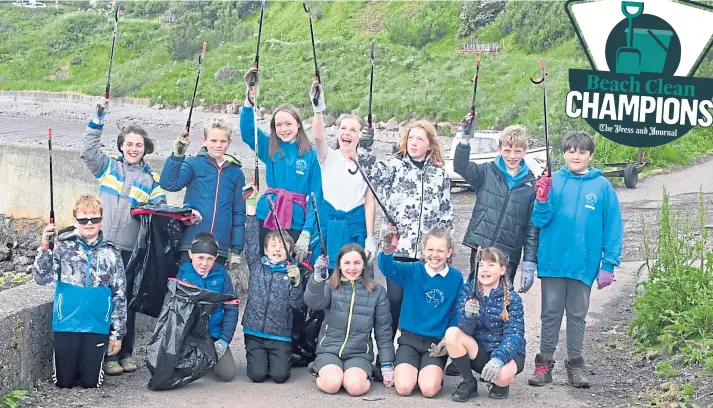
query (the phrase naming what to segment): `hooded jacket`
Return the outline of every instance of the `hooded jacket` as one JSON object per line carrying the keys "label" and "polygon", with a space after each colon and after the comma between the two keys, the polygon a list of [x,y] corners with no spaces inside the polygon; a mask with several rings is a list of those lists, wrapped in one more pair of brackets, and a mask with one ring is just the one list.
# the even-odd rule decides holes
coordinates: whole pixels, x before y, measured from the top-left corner
{"label": "hooded jacket", "polygon": [[219,243],[219,255],[226,257],[230,248],[235,254],[242,252],[244,246],[245,226],[245,201],[242,195],[242,190],[245,184],[245,178],[239,161],[231,155],[225,155],[226,160],[220,168],[214,159],[208,155],[207,151],[203,146],[196,157],[178,157],[172,154],[167,160],[161,174],[160,183],[165,190],[174,192],[186,187],[184,199],[184,207],[195,209],[202,215],[202,222],[188,227],[184,233],[181,242],[181,251],[190,250],[193,238],[201,232],[210,232]]}
{"label": "hooded jacket", "polygon": [[518,266],[522,255],[523,261],[537,262],[537,253],[539,232],[530,219],[535,198],[535,178],[523,158],[520,171],[514,176],[508,173],[502,156],[498,155],[494,161],[481,164],[470,162],[470,145],[459,143],[454,154],[454,171],[460,175],[475,189],[477,198],[468,227],[464,236],[463,244],[471,248],[494,246],[509,255],[509,262]]}
{"label": "hooded jacket", "polygon": [[589,168],[587,173],[580,175],[572,173],[565,164],[559,171],[552,173],[552,187],[547,201],[543,203],[536,201],[532,215],[532,223],[540,229],[540,242],[538,252],[538,277],[568,278],[582,281],[591,287],[600,269],[613,273],[614,266],[619,266],[623,243],[623,224],[618,196],[610,182],[604,177],[599,169]]}
{"label": "hooded jacket", "polygon": [[487,297],[476,291],[475,296],[479,304],[479,315],[474,318],[470,318],[465,315],[465,303],[472,298],[475,280],[465,283],[457,304],[458,326],[464,333],[474,338],[479,347],[490,353],[492,358],[497,358],[504,363],[510,362],[518,354],[526,358],[526,344],[524,328],[524,312],[521,297],[510,287],[510,299],[507,309],[510,318],[505,322],[500,316],[503,310],[505,293],[502,284],[492,290]]}
{"label": "hooded jacket", "polygon": [[383,160],[377,160],[370,149],[366,149],[359,154],[359,163],[377,192],[379,198],[397,225],[399,236],[398,244],[394,256],[399,257],[417,259],[421,256],[420,244],[426,233],[437,226],[441,226],[453,232],[453,215],[451,201],[451,183],[447,172],[442,168],[427,162],[420,168],[407,156],[395,155]]}
{"label": "hooded jacket", "polygon": [[[125,273],[120,251],[104,238],[100,231],[97,241],[91,245],[87,244],[74,227],[67,231],[61,232],[53,250],[45,250],[40,246],[33,266],[35,282],[43,286],[57,281],[53,311],[53,330],[58,331],[101,333],[96,330],[98,323],[110,323],[110,340],[119,340],[125,335],[127,314]],[[83,291],[78,288],[107,288],[107,299],[100,299],[103,293],[94,291]]]}
{"label": "hooded jacket", "polygon": [[[237,297],[232,281],[229,274],[220,264],[216,263],[210,272],[202,277],[195,269],[189,260],[180,267],[177,279],[187,282],[196,286],[201,289],[205,289]],[[237,325],[239,310],[238,304],[223,304],[218,307],[210,317],[209,322],[209,330],[213,339],[221,339],[228,343],[231,342]]]}
{"label": "hooded jacket", "polygon": [[263,259],[259,241],[259,227],[257,217],[248,215],[247,226],[245,258],[249,269],[249,285],[248,298],[242,322],[244,333],[268,339],[290,342],[292,338],[293,318],[293,309],[300,309],[303,305],[304,284],[296,288],[292,286],[287,275],[287,262],[273,265]]}
{"label": "hooded jacket", "polygon": [[363,278],[352,281],[342,278],[341,285],[336,289],[332,290],[326,281],[316,282],[312,277],[307,283],[304,299],[308,307],[313,310],[325,310],[325,315],[318,339],[317,354],[326,353],[337,355],[340,359],[345,360],[356,357],[364,358],[370,362],[374,360],[373,344],[371,334],[373,330],[377,345],[380,362],[394,362],[395,354],[391,329],[392,320],[386,290],[378,283],[371,293],[363,286]]}
{"label": "hooded jacket", "polygon": [[121,251],[132,251],[136,242],[140,225],[139,221],[131,217],[130,211],[132,206],[143,202],[156,203],[166,203],[165,193],[158,183],[158,175],[152,172],[150,167],[143,160],[136,164],[129,164],[122,155],[116,158],[108,156],[101,151],[101,137],[103,130],[103,124],[99,125],[90,120],[82,139],[81,158],[100,184],[99,194],[103,209],[104,223],[102,229],[105,239],[111,242]]}

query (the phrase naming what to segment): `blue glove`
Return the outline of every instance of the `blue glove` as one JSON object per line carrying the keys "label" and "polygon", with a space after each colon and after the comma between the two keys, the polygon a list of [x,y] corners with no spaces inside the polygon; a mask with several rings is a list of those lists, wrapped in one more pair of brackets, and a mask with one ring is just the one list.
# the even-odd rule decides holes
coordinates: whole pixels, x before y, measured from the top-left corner
{"label": "blue glove", "polygon": [[104,100],[104,101],[97,104],[94,118],[96,123],[101,123],[104,119],[105,118],[108,111],[109,104],[109,100]]}
{"label": "blue glove", "polygon": [[527,261],[523,261],[521,268],[521,282],[520,286],[519,293],[526,293],[532,286],[534,282],[534,276],[537,269],[537,265],[535,262]]}
{"label": "blue glove", "polygon": [[481,374],[481,379],[487,382],[492,382],[496,378],[504,364],[502,361],[496,358],[491,358],[487,364],[484,367]]}

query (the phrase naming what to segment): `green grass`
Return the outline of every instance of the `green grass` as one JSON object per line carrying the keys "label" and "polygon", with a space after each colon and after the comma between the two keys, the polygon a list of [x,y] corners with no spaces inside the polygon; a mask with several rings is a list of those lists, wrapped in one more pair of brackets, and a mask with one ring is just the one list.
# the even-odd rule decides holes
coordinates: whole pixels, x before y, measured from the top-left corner
{"label": "green grass", "polygon": [[[464,40],[456,38],[461,2],[360,2],[354,1],[316,2],[312,4],[317,57],[329,112],[337,115],[358,108],[364,116],[367,112],[370,67],[369,44],[373,37],[378,43],[374,89],[374,118],[381,121],[419,117],[437,121],[459,121],[469,108],[475,56],[459,55],[455,51]],[[80,12],[73,6],[32,10],[1,4],[0,12],[0,89],[64,91],[100,95],[105,87],[113,23],[110,14]],[[503,42],[505,51],[495,55],[482,55],[478,91],[479,128],[501,127],[516,123],[526,125],[534,137],[543,137],[544,129],[541,87],[531,84],[528,78],[539,76],[538,59],[544,56],[548,65],[549,122],[556,147],[565,131],[577,129],[592,130],[583,120],[570,120],[564,113],[565,96],[568,90],[568,69],[587,67],[586,56],[571,32],[544,53],[528,53],[526,44],[517,44],[517,32],[509,32],[503,39],[503,19],[499,18],[474,34],[483,42]],[[197,57],[175,62],[170,51],[174,33],[170,27],[158,23],[157,16],[143,19],[122,15],[112,76],[112,95],[148,98],[154,103],[179,104],[191,98],[196,73]],[[271,108],[285,102],[293,103],[310,117],[309,87],[314,74],[308,17],[302,8],[302,2],[270,2],[265,12],[261,52],[261,88],[259,105]],[[218,28],[203,26],[200,40],[209,41],[198,97],[201,103],[208,104],[241,101],[244,95],[242,73],[251,66],[254,58],[259,12],[255,12],[242,22],[235,19],[235,25],[252,30],[253,36],[241,41],[218,41]],[[685,163],[703,153],[713,151],[713,139],[705,129],[696,129],[669,145],[647,149],[649,162],[654,166]],[[636,151],[597,136],[597,163],[634,161]],[[228,64],[239,72],[231,82],[215,82],[214,73]],[[713,72],[713,65],[706,61],[700,72]],[[52,78],[60,70],[66,71],[66,79]],[[404,45],[416,43],[430,37],[423,47]],[[222,38],[235,38],[233,33]]]}

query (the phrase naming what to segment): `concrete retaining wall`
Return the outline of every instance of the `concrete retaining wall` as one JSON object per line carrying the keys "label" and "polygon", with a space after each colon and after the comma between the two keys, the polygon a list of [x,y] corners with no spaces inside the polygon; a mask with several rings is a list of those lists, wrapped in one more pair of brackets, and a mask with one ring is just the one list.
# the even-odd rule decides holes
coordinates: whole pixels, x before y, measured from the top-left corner
{"label": "concrete retaining wall", "polygon": [[[65,102],[90,103],[96,103],[98,95],[87,95],[74,93],[58,92],[36,91],[0,91],[0,97],[17,100],[28,100],[38,102],[43,102],[58,101]],[[148,107],[150,106],[150,100],[148,99],[121,97],[111,97],[112,106],[129,105]]]}
{"label": "concrete retaining wall", "polygon": [[52,297],[54,286],[39,286],[32,282],[27,284],[0,292],[0,396],[14,389],[27,389],[33,386],[37,380],[48,378],[52,373],[53,338],[51,334],[51,319]]}
{"label": "concrete retaining wall", "polygon": [[[18,218],[37,218],[48,219],[50,206],[48,152],[44,146],[13,144],[0,144],[0,213]],[[79,196],[87,193],[98,194],[98,183],[81,159],[78,150],[53,148],[54,207],[56,222],[59,226],[66,226],[72,223],[72,210],[74,203]],[[168,204],[182,206],[184,192],[167,194]],[[160,172],[165,162],[164,158],[152,157],[147,159],[150,166]]]}

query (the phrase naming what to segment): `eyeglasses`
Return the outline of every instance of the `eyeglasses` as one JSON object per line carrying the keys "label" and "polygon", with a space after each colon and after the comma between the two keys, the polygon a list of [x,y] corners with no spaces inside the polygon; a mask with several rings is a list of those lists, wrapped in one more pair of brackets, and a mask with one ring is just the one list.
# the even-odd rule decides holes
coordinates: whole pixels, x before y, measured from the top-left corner
{"label": "eyeglasses", "polygon": [[97,224],[102,221],[102,217],[93,217],[91,218],[76,218],[76,221],[81,225],[85,225],[89,222],[91,221],[92,224]]}

